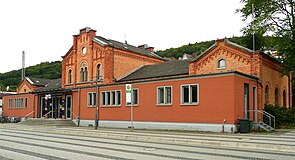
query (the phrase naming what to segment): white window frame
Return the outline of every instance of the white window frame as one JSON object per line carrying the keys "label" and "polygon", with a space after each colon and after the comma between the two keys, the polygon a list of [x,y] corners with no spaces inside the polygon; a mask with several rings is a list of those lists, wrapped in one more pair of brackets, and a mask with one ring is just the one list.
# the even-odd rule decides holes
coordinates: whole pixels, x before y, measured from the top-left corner
{"label": "white window frame", "polygon": [[[87,95],[87,106],[91,107],[95,107],[96,105],[96,99],[97,97],[95,92],[88,92]],[[91,100],[91,102],[89,101]],[[91,96],[91,99],[90,98]]]}
{"label": "white window frame", "polygon": [[[122,100],[122,91],[120,90],[111,90],[107,91],[102,91],[100,92],[101,105],[103,107],[116,107],[121,106]],[[120,97],[118,99],[118,92],[120,93]],[[115,94],[114,98],[112,93],[113,92],[115,93],[114,96]],[[113,104],[113,99],[115,102],[115,104]],[[110,102],[108,103],[107,104],[109,98]],[[110,99],[108,96],[109,93],[110,97]],[[120,99],[120,104],[118,100]],[[105,104],[102,103],[105,102]],[[104,97],[103,95],[104,93]]]}
{"label": "white window frame", "polygon": [[[156,93],[157,97],[156,100],[157,98],[157,105],[162,106],[168,105],[172,105],[173,104],[172,100],[173,102],[173,87],[171,86],[158,86],[156,90],[157,94]],[[162,88],[164,89],[164,103],[159,103],[159,89]],[[167,92],[166,88],[169,88],[167,87],[171,88],[171,102],[169,103],[167,103]]]}
{"label": "white window frame", "polygon": [[[180,93],[180,98],[181,102],[180,100],[181,105],[199,105],[199,94],[200,96],[199,88],[199,84],[197,83],[195,84],[184,84],[180,86],[180,90],[181,94]],[[189,97],[189,101],[188,103],[184,103],[183,92],[184,92],[182,88],[185,86],[189,86],[189,95],[188,99]],[[192,102],[192,91],[191,86],[192,86],[195,85],[197,86],[197,102]]]}
{"label": "white window frame", "polygon": [[[137,88],[132,88],[132,95],[134,92],[134,90],[137,90],[137,104],[134,103],[134,96],[133,94],[132,101],[133,101],[132,104],[133,102],[132,106],[138,106],[139,104],[139,89]],[[131,103],[127,103],[126,101],[126,106],[131,106]]]}

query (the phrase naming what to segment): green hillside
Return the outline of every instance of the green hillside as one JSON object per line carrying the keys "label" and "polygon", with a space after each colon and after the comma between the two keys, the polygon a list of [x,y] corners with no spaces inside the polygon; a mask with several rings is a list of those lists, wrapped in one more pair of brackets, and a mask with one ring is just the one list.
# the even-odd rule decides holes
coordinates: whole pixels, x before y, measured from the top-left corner
{"label": "green hillside", "polygon": [[[51,79],[61,78],[61,61],[57,61],[53,62],[43,62],[37,65],[26,68],[26,76]],[[211,41],[197,42],[193,44],[189,44],[176,48],[172,48],[161,51],[158,51],[155,53],[161,56],[170,58],[173,57],[178,59],[178,57],[182,57],[183,53],[190,54],[196,56],[211,46],[214,42],[214,40]],[[2,90],[7,87],[5,86],[9,86],[13,92],[21,81],[21,70],[15,70],[6,73],[0,74],[0,85]],[[229,38],[230,41],[251,49],[252,47],[252,36],[248,37],[235,37]],[[256,37],[257,41],[256,42],[256,48],[261,48],[261,46],[273,47],[275,43],[275,39],[272,37],[264,37],[262,41],[259,37]]]}
{"label": "green hillside", "polygon": [[[26,70],[26,76],[29,77],[43,78],[52,79],[61,78],[61,70],[62,66],[61,65],[61,61],[57,61],[53,62],[43,62],[34,66],[27,67]],[[8,72],[4,73],[0,73],[0,84],[1,90],[3,90],[7,87],[5,86],[10,86],[10,90],[13,91],[15,91],[17,86],[18,86],[21,81],[21,69],[19,70],[15,70]]]}

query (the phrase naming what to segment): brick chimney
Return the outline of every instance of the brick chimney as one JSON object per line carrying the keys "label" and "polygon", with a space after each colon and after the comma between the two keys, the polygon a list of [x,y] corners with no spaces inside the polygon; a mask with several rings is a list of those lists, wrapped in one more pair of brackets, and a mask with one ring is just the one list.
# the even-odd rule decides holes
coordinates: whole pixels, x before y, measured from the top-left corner
{"label": "brick chimney", "polygon": [[146,44],[142,44],[144,45],[139,45],[138,48],[141,48],[147,50],[151,52],[154,52],[154,47],[151,47]]}

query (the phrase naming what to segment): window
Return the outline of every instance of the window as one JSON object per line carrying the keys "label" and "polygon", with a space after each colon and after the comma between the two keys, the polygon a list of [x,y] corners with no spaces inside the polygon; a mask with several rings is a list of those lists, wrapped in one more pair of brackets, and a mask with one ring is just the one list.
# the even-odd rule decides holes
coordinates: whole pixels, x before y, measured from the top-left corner
{"label": "window", "polygon": [[160,105],[167,105],[172,104],[172,87],[170,86],[165,86],[161,87],[157,87],[157,104]]}
{"label": "window", "polygon": [[88,74],[87,63],[85,62],[83,62],[80,67],[80,82],[87,82],[88,80]]}
{"label": "window", "polygon": [[12,108],[12,99],[8,99],[8,108]]}
{"label": "window", "polygon": [[[133,101],[132,105],[138,105],[138,90],[139,89],[135,88],[133,89],[132,90],[132,95],[133,93],[132,98],[132,103]],[[127,105],[131,105],[131,103],[127,103]]]}
{"label": "window", "polygon": [[268,104],[269,102],[269,87],[270,86],[266,85],[265,90],[265,104]]}
{"label": "window", "polygon": [[103,65],[99,64],[97,66],[97,79],[100,80],[102,79],[102,66]]}
{"label": "window", "polygon": [[218,69],[222,69],[226,68],[226,63],[225,59],[221,59],[219,60],[218,61],[218,66],[217,64],[218,68],[217,66]]}
{"label": "window", "polygon": [[88,106],[95,106],[96,104],[96,93],[94,92],[89,92],[88,95]]}
{"label": "window", "polygon": [[278,88],[276,88],[275,91],[275,105],[279,105],[279,95]]}
{"label": "window", "polygon": [[23,98],[15,98],[14,101],[14,108],[22,108],[23,106]]}
{"label": "window", "polygon": [[80,70],[80,82],[84,82],[84,69],[82,67]]}
{"label": "window", "polygon": [[111,91],[105,91],[101,92],[101,105],[104,106],[120,106],[121,104],[121,91],[115,90]]}
{"label": "window", "polygon": [[25,98],[25,102],[24,107],[27,108],[28,108],[28,98]]}
{"label": "window", "polygon": [[197,84],[189,84],[187,85],[181,85],[181,104],[198,104],[199,100],[199,85]]}
{"label": "window", "polygon": [[286,104],[286,92],[284,88],[283,93],[283,107],[284,107],[288,106]]}
{"label": "window", "polygon": [[72,70],[69,70],[68,81],[69,84],[73,83],[72,82]]}

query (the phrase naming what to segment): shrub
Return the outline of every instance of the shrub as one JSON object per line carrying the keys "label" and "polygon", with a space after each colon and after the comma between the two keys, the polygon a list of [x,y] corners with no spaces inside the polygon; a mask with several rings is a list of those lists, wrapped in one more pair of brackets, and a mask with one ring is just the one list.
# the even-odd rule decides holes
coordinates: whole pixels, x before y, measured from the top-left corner
{"label": "shrub", "polygon": [[276,117],[276,128],[294,128],[295,126],[295,110],[292,106],[292,109],[288,109],[283,107],[281,107],[277,105],[265,105],[265,106],[264,110],[269,113]]}

